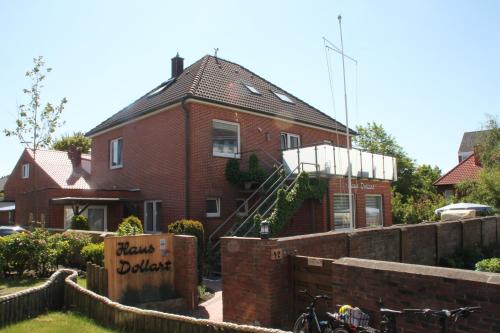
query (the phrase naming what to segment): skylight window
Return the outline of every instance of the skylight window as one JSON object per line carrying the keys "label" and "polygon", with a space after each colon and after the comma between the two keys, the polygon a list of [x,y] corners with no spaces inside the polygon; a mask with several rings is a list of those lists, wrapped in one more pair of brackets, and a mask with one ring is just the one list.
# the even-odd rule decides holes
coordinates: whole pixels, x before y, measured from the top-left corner
{"label": "skylight window", "polygon": [[295,103],[286,95],[281,93],[275,92],[273,91],[274,94],[280,99],[285,102],[293,104]]}
{"label": "skylight window", "polygon": [[175,81],[175,78],[172,78],[165,82],[164,82],[147,94],[147,97],[151,97],[160,93],[163,91]]}
{"label": "skylight window", "polygon": [[257,95],[261,95],[261,94],[254,86],[244,83],[242,84],[252,93]]}

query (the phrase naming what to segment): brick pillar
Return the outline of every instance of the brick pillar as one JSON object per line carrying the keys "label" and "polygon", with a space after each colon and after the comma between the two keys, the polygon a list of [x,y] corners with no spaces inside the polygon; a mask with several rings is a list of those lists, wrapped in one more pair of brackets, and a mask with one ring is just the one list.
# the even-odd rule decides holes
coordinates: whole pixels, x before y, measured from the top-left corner
{"label": "brick pillar", "polygon": [[190,310],[196,309],[198,304],[198,292],[197,288],[198,284],[197,263],[197,240],[195,236],[181,235],[174,235],[174,242],[173,246],[174,250],[174,284],[176,293],[186,300],[187,309]]}

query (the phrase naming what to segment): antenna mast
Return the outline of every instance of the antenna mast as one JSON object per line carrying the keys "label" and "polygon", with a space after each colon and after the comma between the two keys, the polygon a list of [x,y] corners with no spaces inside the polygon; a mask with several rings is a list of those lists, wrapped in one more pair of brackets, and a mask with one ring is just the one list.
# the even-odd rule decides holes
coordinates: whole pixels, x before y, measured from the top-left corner
{"label": "antenna mast", "polygon": [[347,149],[348,169],[348,193],[349,209],[349,213],[350,229],[354,229],[354,222],[352,216],[353,209],[352,190],[352,167],[350,157],[350,148],[351,150],[350,139],[349,127],[348,116],[348,108],[346,86],[345,63],[345,58],[343,45],[343,41],[341,19],[342,19],[341,15],[338,15],[339,27],[340,31],[341,47],[342,62],[343,72],[344,94],[345,106],[346,128]]}

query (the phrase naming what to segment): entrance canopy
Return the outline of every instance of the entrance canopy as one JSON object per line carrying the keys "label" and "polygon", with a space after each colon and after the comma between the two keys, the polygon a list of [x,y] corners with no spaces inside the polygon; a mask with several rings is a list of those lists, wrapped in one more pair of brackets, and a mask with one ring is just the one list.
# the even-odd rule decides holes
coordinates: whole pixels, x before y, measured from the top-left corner
{"label": "entrance canopy", "polygon": [[0,202],[0,212],[6,212],[15,211],[15,203],[13,202]]}

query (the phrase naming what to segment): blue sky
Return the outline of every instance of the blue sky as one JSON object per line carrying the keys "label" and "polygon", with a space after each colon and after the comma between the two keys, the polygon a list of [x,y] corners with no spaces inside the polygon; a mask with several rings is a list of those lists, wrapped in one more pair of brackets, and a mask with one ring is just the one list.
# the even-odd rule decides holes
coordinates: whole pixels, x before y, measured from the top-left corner
{"label": "blue sky", "polygon": [[[332,105],[322,36],[340,46],[337,15],[342,13],[345,52],[358,60],[358,68],[348,61],[347,66],[350,127],[374,121],[382,124],[418,163],[437,165],[445,172],[456,163],[458,148],[463,132],[480,129],[486,114],[500,115],[500,1],[197,1],[14,1],[0,0],[0,128],[13,127],[18,105],[25,101],[21,90],[28,84],[24,76],[34,56],[43,55],[52,69],[43,96],[44,100],[54,102],[65,96],[69,101],[63,117],[66,123],[57,134],[90,129],[170,76],[170,59],[178,51],[188,65],[219,47],[220,57],[240,64],[345,123],[342,95],[340,57],[332,55],[334,81],[335,109]],[[9,175],[23,148],[14,138],[0,137],[0,175]]]}

